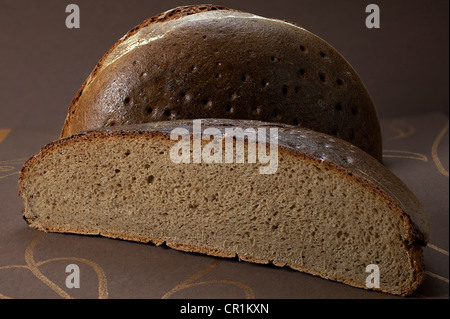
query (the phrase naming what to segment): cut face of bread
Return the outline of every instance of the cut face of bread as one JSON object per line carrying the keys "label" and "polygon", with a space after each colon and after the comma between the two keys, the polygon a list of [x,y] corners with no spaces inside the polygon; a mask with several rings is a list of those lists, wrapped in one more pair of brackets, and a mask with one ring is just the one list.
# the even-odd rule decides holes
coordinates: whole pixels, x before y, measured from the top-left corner
{"label": "cut face of bread", "polygon": [[[101,235],[121,239],[167,245],[173,248],[224,257],[238,256],[240,260],[284,266],[361,288],[368,288],[366,267],[375,265],[379,270],[379,287],[373,288],[394,294],[405,295],[412,293],[422,281],[424,268],[421,246],[428,240],[428,221],[420,203],[402,182],[376,160],[353,145],[320,133],[288,125],[261,122],[205,119],[200,122],[204,140],[196,140],[195,126],[192,121],[172,121],[97,130],[58,140],[46,146],[24,165],[19,180],[20,192],[25,204],[24,217],[31,227],[43,231]],[[244,149],[244,160],[225,160],[230,144],[234,154]],[[202,154],[200,161],[195,162],[196,154],[195,143],[200,143]],[[249,155],[256,144],[257,160],[251,163]],[[226,129],[242,128],[244,134],[231,134]],[[249,134],[252,128],[259,134],[256,140]],[[183,146],[187,146],[187,157],[181,158]],[[262,168],[270,165],[276,168],[263,172]],[[271,161],[262,161],[264,155],[268,155]],[[261,139],[266,132],[266,145]]]}
{"label": "cut face of bread", "polygon": [[332,47],[322,39],[295,24],[216,6],[205,5],[176,8],[149,19],[132,29],[107,52],[84,83],[70,105],[67,117],[60,137],[103,127],[182,119],[212,118],[247,119],[290,124],[308,128],[343,139],[359,147],[381,161],[382,147],[381,133],[375,107],[361,79],[348,62]]}

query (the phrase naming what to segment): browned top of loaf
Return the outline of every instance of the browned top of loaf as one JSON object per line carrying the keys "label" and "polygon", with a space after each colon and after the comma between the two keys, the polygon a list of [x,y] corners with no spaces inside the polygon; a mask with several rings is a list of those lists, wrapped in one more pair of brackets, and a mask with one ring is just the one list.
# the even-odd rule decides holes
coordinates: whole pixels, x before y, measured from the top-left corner
{"label": "browned top of loaf", "polygon": [[[326,166],[331,170],[336,171],[344,177],[356,178],[372,192],[379,194],[410,226],[408,237],[404,239],[406,245],[423,245],[428,241],[429,233],[428,219],[422,206],[416,197],[400,179],[378,161],[352,144],[312,130],[289,125],[247,120],[203,119],[201,125],[202,130],[211,127],[218,128],[223,134],[226,127],[252,128],[256,130],[265,126],[268,135],[271,128],[277,127],[278,133],[279,157],[283,151],[295,154],[302,158],[314,161]],[[30,159],[23,167],[19,181],[25,179],[29,169],[39,158],[63,145],[80,142],[88,142],[96,138],[114,138],[124,136],[142,137],[157,136],[169,139],[171,131],[175,128],[185,128],[192,133],[193,123],[188,120],[174,120],[135,125],[99,129],[78,134],[58,140],[46,146],[35,156]]]}
{"label": "browned top of loaf", "polygon": [[381,161],[381,133],[375,107],[364,85],[358,75],[346,60],[333,48],[320,38],[296,25],[285,21],[260,17],[252,14],[213,5],[196,5],[176,8],[148,19],[131,30],[104,55],[72,101],[60,137],[105,126],[136,124],[166,120],[205,118],[249,119],[297,125],[325,133],[349,141]]}

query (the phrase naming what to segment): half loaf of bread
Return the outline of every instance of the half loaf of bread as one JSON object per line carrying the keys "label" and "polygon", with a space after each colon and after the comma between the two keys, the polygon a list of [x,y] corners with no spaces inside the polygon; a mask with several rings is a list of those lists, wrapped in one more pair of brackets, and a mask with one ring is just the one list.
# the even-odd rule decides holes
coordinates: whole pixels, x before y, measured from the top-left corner
{"label": "half loaf of bread", "polygon": [[83,84],[70,105],[60,137],[65,137],[77,133],[102,127],[181,119],[212,118],[247,119],[290,124],[308,128],[335,136],[354,144],[381,161],[382,157],[382,143],[380,127],[375,107],[360,77],[340,53],[321,38],[295,24],[281,20],[267,18],[214,5],[196,5],[175,8],[146,20],[128,32],[106,53]]}
{"label": "half loaf of bread", "polygon": [[[100,235],[128,240],[164,244],[173,248],[260,263],[273,263],[366,289],[367,265],[378,265],[380,278],[379,290],[398,295],[409,295],[418,287],[425,273],[421,247],[428,239],[428,220],[418,200],[402,182],[374,158],[351,144],[318,132],[289,125],[250,121],[205,119],[201,121],[203,156],[201,161],[195,161],[195,125],[190,121],[166,121],[126,127],[107,128],[78,134],[52,142],[24,164],[19,180],[20,192],[25,204],[24,217],[31,227],[42,231]],[[264,149],[276,161],[276,169],[268,173],[260,173],[269,163],[250,162],[249,151],[258,144],[258,155]],[[170,135],[181,130],[189,136],[187,161],[174,161],[183,149],[177,146],[182,141]],[[247,154],[243,160],[224,161],[227,145],[232,147],[235,155],[243,147]],[[249,135],[247,129],[265,133],[257,129],[267,129],[266,143]],[[224,142],[228,128],[236,129],[231,145]],[[219,154],[213,161],[205,159]],[[245,134],[237,134],[241,128]]]}

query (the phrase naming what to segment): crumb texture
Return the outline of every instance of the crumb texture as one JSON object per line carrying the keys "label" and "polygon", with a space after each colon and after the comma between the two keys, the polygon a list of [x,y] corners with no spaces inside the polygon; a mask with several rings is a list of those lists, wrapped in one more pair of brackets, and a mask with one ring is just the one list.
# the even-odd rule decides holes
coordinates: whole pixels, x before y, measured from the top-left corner
{"label": "crumb texture", "polygon": [[398,208],[352,175],[344,174],[325,161],[314,160],[292,147],[280,147],[278,169],[275,174],[259,174],[259,164],[224,163],[176,164],[170,160],[169,154],[174,142],[161,129],[159,134],[138,134],[125,131],[115,134],[113,130],[103,134],[85,134],[66,139],[50,146],[27,164],[22,173],[20,189],[26,205],[24,216],[31,227],[45,231],[97,234],[110,237],[160,244],[164,243],[174,248],[226,257],[238,256],[242,260],[286,266],[365,289],[366,265],[377,264],[380,270],[380,290],[396,294],[408,294],[418,285],[423,269],[420,249],[409,243],[411,227],[402,215]]}

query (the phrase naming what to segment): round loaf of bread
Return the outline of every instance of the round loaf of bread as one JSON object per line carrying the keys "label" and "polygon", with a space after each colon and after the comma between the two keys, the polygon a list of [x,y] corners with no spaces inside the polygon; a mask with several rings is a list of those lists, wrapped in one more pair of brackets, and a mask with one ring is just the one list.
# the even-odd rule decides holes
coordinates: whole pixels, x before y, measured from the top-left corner
{"label": "round loaf of bread", "polygon": [[206,118],[248,119],[297,125],[338,137],[359,147],[380,161],[382,156],[382,141],[377,113],[370,96],[359,76],[341,54],[322,39],[295,24],[281,20],[267,18],[214,5],[197,5],[176,8],[148,19],[131,30],[114,45],[97,64],[72,101],[60,137],[102,127],[144,123],[164,120]]}

